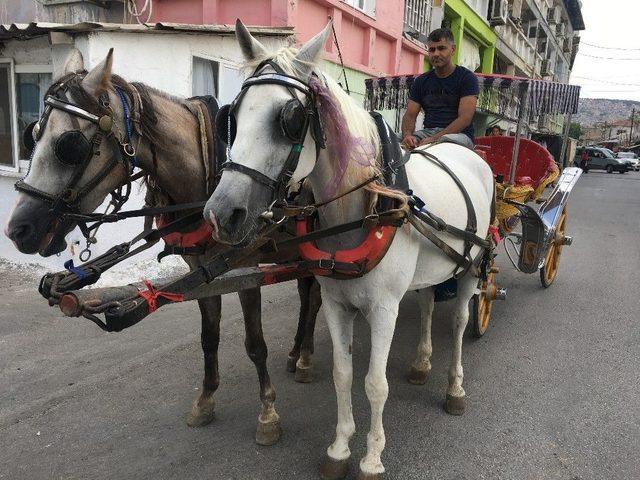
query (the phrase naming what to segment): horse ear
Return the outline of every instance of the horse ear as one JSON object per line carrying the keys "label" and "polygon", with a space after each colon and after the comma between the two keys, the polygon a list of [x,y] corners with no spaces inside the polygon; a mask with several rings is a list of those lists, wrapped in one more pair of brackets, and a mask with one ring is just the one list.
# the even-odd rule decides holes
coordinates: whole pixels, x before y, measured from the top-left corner
{"label": "horse ear", "polygon": [[311,71],[320,58],[325,43],[332,29],[332,20],[330,20],[324,29],[302,46],[298,54],[296,55],[295,60],[302,71]]}
{"label": "horse ear", "polygon": [[68,74],[75,73],[81,73],[84,69],[84,63],[82,54],[77,48],[73,48],[67,57],[64,64],[63,71],[61,76]]}
{"label": "horse ear", "polygon": [[236,23],[236,28],[235,33],[245,60],[250,61],[260,57],[268,56],[268,51],[259,41],[255,39],[241,21],[237,18]]}
{"label": "horse ear", "polygon": [[88,73],[82,82],[85,89],[95,95],[99,95],[108,90],[111,86],[111,81],[113,57],[113,48],[111,48],[108,53],[105,59]]}

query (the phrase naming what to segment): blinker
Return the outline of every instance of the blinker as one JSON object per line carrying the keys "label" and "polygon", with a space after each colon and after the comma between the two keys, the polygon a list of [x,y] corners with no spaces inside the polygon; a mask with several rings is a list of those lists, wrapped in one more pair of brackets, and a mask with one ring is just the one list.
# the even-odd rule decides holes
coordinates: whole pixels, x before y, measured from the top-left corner
{"label": "blinker", "polygon": [[57,160],[66,165],[75,166],[84,163],[88,158],[91,152],[91,145],[82,132],[77,130],[76,130],[66,132],[59,136],[55,143],[54,152]]}
{"label": "blinker", "polygon": [[24,131],[22,141],[23,139],[23,145],[28,152],[30,152],[34,149],[35,145],[35,129],[38,125],[38,121],[34,121],[27,126]]}

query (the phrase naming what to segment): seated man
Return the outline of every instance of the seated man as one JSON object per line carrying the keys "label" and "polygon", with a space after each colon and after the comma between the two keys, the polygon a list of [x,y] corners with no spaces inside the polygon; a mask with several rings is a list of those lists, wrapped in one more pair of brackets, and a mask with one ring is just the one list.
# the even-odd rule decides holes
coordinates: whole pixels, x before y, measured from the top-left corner
{"label": "seated man", "polygon": [[[433,68],[415,79],[410,89],[408,106],[402,120],[402,143],[407,149],[433,142],[446,135],[453,140],[474,149],[474,134],[472,122],[476,107],[479,88],[477,79],[473,72],[461,66],[456,66],[452,60],[456,47],[452,33],[449,29],[437,29],[428,36],[428,57]],[[424,111],[424,122],[422,130],[414,131],[417,117],[421,109]]]}

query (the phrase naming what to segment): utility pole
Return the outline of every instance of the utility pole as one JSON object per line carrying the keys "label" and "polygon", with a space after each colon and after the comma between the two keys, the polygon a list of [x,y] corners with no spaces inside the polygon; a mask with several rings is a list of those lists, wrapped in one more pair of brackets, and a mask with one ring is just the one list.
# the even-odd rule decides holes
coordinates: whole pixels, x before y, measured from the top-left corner
{"label": "utility pole", "polygon": [[632,109],[631,122],[631,126],[629,136],[629,145],[630,147],[633,141],[633,134],[635,115],[635,108]]}

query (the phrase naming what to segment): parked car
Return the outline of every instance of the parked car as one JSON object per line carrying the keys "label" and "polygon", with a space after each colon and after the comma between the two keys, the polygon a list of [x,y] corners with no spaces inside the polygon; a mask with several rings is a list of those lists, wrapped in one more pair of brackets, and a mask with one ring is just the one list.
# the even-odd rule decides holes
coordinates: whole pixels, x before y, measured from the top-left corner
{"label": "parked car", "polygon": [[629,170],[640,171],[640,158],[638,158],[637,154],[633,152],[618,152],[617,158],[622,159],[626,162]]}
{"label": "parked car", "polygon": [[629,169],[626,159],[618,158],[609,149],[598,147],[583,147],[577,149],[574,163],[577,165],[581,165],[581,158],[582,152],[586,150],[588,155],[588,159],[585,170],[587,172],[592,169],[596,170],[597,169],[606,170],[608,174],[616,171],[620,173],[626,173]]}

